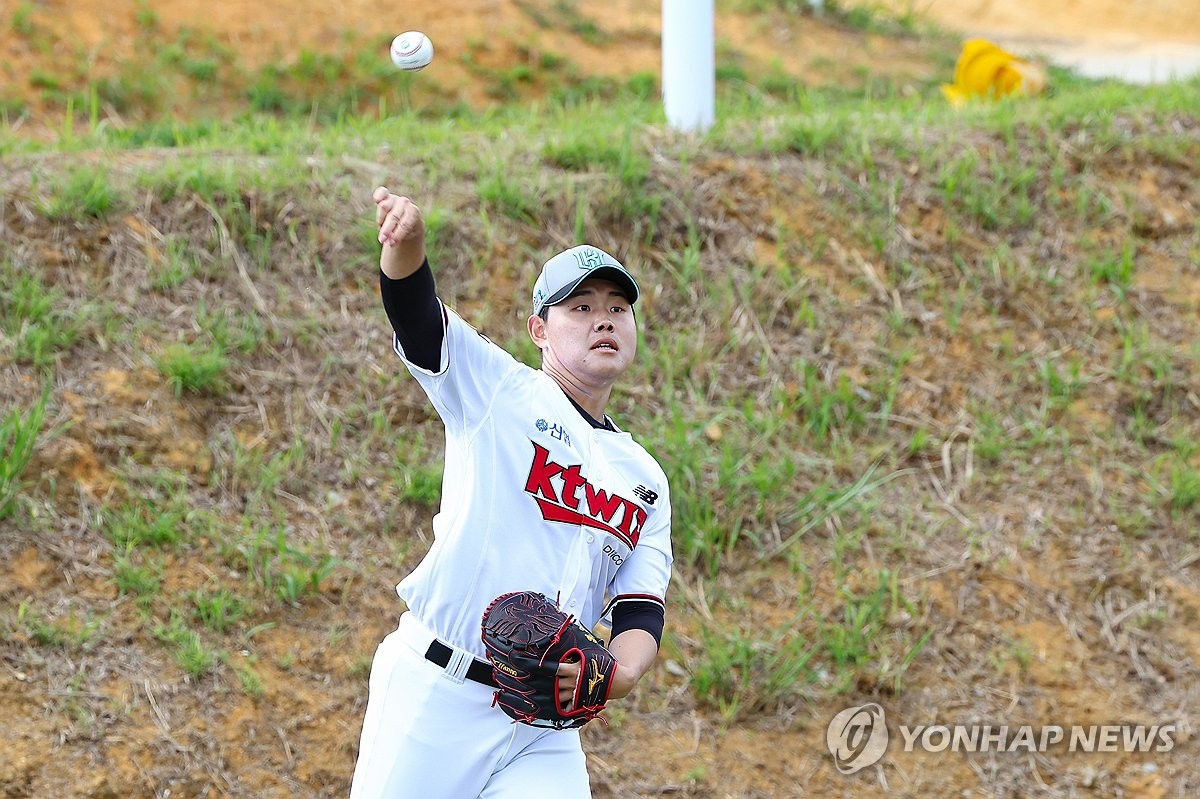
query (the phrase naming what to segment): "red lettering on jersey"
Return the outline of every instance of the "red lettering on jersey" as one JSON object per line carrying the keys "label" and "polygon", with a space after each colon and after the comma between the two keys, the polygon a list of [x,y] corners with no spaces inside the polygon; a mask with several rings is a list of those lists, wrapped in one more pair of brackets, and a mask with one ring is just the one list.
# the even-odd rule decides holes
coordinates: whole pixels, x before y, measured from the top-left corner
{"label": "red lettering on jersey", "polygon": [[[532,441],[535,450],[524,490],[533,497],[546,521],[581,525],[601,530],[614,536],[631,548],[636,547],[647,516],[647,512],[634,502],[595,486],[582,475],[580,465],[563,466],[550,460],[550,450]],[[559,478],[562,484],[561,495],[555,488],[552,478]],[[580,508],[579,488],[586,502],[586,512]],[[619,523],[615,523],[618,510],[623,511]]]}
{"label": "red lettering on jersey", "polygon": [[534,458],[525,487],[525,491],[535,496],[540,495],[557,503],[558,498],[550,482],[551,478],[563,472],[564,467],[548,460],[550,451],[534,442]]}
{"label": "red lettering on jersey", "polygon": [[615,494],[611,495],[602,489],[597,488],[588,483],[585,487],[585,496],[589,512],[593,517],[597,517],[611,523],[618,507],[623,503],[623,499]]}
{"label": "red lettering on jersey", "polygon": [[564,504],[573,509],[577,509],[579,504],[578,489],[585,486],[590,489],[590,485],[582,475],[580,465],[576,464],[563,470],[563,481],[562,500]]}
{"label": "red lettering on jersey", "polygon": [[621,499],[625,507],[625,513],[620,528],[627,538],[636,543],[640,536],[640,529],[646,520],[647,516],[646,512],[639,506],[629,500]]}

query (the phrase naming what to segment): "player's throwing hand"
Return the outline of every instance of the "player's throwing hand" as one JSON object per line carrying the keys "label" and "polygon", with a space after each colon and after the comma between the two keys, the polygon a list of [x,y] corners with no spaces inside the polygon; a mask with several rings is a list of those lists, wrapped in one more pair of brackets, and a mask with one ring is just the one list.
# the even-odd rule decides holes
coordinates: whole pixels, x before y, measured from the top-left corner
{"label": "player's throwing hand", "polygon": [[420,208],[408,198],[393,194],[386,187],[380,186],[373,191],[373,199],[376,204],[376,218],[379,229],[378,240],[382,246],[380,265],[383,273],[394,280],[407,277],[420,268],[425,259],[425,230]]}

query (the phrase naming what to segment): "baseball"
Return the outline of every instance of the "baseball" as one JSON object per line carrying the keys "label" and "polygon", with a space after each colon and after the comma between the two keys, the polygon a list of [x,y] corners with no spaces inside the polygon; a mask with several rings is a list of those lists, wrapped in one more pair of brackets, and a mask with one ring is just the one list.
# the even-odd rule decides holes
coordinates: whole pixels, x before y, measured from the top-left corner
{"label": "baseball", "polygon": [[399,69],[409,71],[419,71],[431,63],[433,56],[433,46],[429,38],[424,34],[418,31],[408,31],[395,37],[390,48],[390,52],[393,63]]}

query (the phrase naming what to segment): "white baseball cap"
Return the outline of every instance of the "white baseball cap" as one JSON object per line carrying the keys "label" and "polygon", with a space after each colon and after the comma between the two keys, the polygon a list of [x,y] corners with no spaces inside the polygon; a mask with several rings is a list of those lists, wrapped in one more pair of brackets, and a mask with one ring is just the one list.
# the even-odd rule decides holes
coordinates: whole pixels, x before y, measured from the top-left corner
{"label": "white baseball cap", "polygon": [[631,305],[638,299],[639,290],[635,280],[619,261],[602,249],[589,245],[580,245],[566,250],[554,256],[544,264],[533,290],[533,315],[540,315],[543,309],[567,299],[584,280],[593,277],[609,280],[618,285],[626,294]]}

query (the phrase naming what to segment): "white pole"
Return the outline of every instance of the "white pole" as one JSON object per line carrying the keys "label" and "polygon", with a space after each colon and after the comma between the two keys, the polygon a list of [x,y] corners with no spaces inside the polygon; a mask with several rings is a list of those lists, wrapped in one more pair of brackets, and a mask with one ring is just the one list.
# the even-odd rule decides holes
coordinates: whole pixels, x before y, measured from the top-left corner
{"label": "white pole", "polygon": [[662,43],[664,106],[668,124],[676,129],[703,132],[714,123],[715,85],[714,23],[714,0],[663,0]]}

